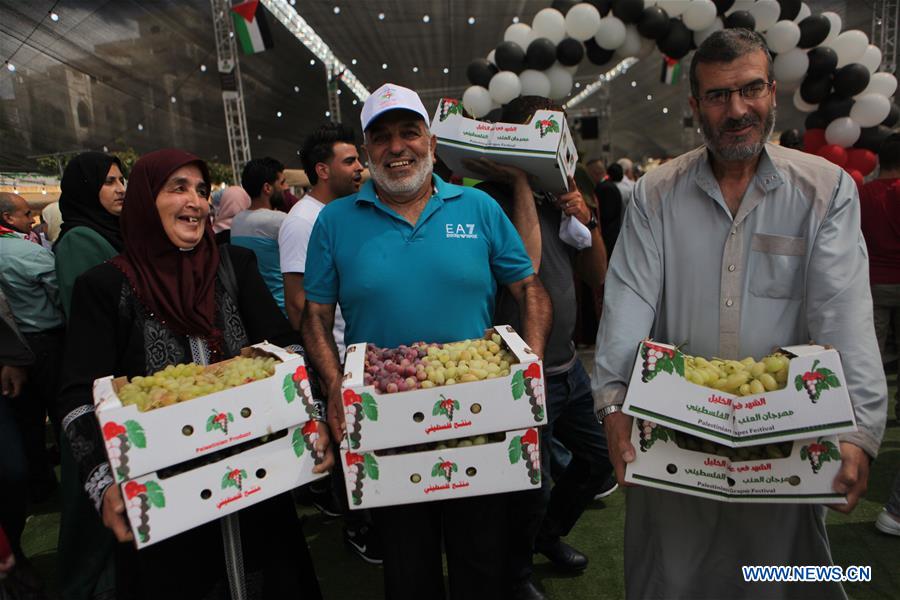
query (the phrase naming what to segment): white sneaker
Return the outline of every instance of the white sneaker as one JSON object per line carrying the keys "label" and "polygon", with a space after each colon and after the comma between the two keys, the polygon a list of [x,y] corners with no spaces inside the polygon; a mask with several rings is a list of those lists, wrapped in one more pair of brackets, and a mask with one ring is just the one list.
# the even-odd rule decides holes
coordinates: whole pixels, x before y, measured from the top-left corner
{"label": "white sneaker", "polygon": [[885,510],[883,510],[876,519],[875,526],[878,530],[889,535],[900,536],[900,521]]}

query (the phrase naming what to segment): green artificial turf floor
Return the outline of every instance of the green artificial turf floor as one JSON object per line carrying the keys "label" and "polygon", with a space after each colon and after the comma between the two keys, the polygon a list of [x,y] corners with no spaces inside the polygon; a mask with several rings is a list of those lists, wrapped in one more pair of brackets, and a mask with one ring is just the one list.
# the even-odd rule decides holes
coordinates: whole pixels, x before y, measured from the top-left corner
{"label": "green artificial turf floor", "polygon": [[[892,399],[890,400],[888,425],[878,460],[873,464],[867,496],[850,516],[831,512],[828,518],[828,529],[835,565],[868,565],[872,566],[872,581],[868,583],[851,583],[844,586],[851,598],[895,600],[900,598],[900,537],[884,535],[874,529],[873,522],[888,498],[894,478],[900,470],[900,426]],[[623,534],[625,494],[620,490],[603,501],[597,501],[587,510],[568,538],[568,542],[588,555],[591,561],[586,571],[577,577],[556,573],[542,556],[536,556],[535,581],[551,599],[581,600],[615,599],[624,597],[623,578]],[[343,544],[341,520],[326,520],[314,509],[300,507],[300,512],[305,521],[304,527],[325,598],[329,600],[379,600],[383,597],[380,567],[369,565],[352,554]],[[59,523],[58,498],[36,507],[27,524],[23,542],[25,550],[38,571],[45,577],[49,592],[55,589],[57,527]],[[896,389],[896,374],[889,377],[891,399]]]}

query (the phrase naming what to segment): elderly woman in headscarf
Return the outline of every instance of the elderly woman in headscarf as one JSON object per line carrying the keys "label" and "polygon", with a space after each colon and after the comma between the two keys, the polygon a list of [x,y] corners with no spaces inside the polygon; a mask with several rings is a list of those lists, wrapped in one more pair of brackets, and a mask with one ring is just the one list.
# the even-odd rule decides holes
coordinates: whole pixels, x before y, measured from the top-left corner
{"label": "elderly woman in headscarf", "polygon": [[59,206],[59,202],[53,202],[45,207],[41,212],[41,217],[43,222],[46,226],[46,239],[51,245],[56,242],[61,230],[62,218]]}
{"label": "elderly woman in headscarf", "polygon": [[[118,158],[101,152],[85,152],[69,160],[61,181],[61,194],[57,209],[64,223],[59,231],[54,248],[61,300],[65,314],[69,316],[72,291],[76,279],[87,270],[116,256],[123,248],[119,224],[126,189],[123,166]],[[70,600],[87,600],[97,595],[114,592],[115,576],[113,565],[115,538],[103,525],[84,490],[68,439],[63,434],[60,439],[62,508],[58,544],[58,573],[62,596]]]}
{"label": "elderly woman in headscarf", "polygon": [[[121,543],[133,539],[127,523],[123,500],[107,461],[100,429],[93,413],[92,382],[106,375],[134,377],[148,375],[173,364],[195,362],[204,365],[237,356],[243,347],[265,340],[282,345],[292,344],[297,337],[274,302],[259,274],[252,251],[229,246],[218,249],[208,217],[209,175],[205,163],[187,152],[172,149],[153,152],[138,159],[132,170],[121,220],[124,249],[119,256],[84,273],[76,282],[72,298],[61,399],[66,415],[63,424],[78,462],[85,490],[105,523]],[[214,598],[227,594],[219,524],[212,522],[135,552],[131,544],[119,544],[117,551],[118,597],[175,598]],[[261,581],[267,598],[302,598],[297,572],[297,556],[283,550],[289,548],[303,552],[305,545],[290,495],[284,494],[238,512],[244,537],[244,565],[250,581]],[[327,426],[319,422],[319,440],[315,446],[326,458],[314,471],[327,472],[334,460],[328,445]],[[304,581],[304,593],[314,582]]]}
{"label": "elderly woman in headscarf", "polygon": [[54,247],[57,272],[64,311],[68,316],[72,290],[76,278],[86,270],[117,255],[123,247],[119,224],[119,218],[122,211],[126,188],[122,164],[117,157],[98,152],[86,152],[75,157],[67,164],[61,182],[61,193],[59,205],[63,223]]}
{"label": "elderly woman in headscarf", "polygon": [[215,239],[218,244],[229,243],[230,239],[232,221],[235,215],[249,208],[251,200],[247,192],[240,186],[229,186],[222,194],[214,219],[213,228],[215,235]]}

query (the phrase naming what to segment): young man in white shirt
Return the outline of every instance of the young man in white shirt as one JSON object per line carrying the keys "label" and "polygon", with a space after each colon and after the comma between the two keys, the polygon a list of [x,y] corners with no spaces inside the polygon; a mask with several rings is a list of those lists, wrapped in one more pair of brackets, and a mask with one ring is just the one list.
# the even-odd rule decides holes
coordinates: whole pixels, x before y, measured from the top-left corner
{"label": "young man in white shirt", "polygon": [[[335,199],[355,193],[361,185],[363,167],[359,159],[355,138],[351,129],[339,123],[330,122],[323,125],[306,138],[301,149],[301,159],[312,188],[292,209],[280,229],[279,240],[286,310],[292,327],[299,332],[301,316],[305,305],[303,282],[308,244],[313,227],[321,209]],[[344,353],[343,336],[344,325],[338,308],[335,318],[334,335],[340,356]]]}
{"label": "young man in white shirt", "polygon": [[[303,166],[312,187],[308,193],[293,206],[281,227],[278,236],[286,313],[293,328],[299,331],[302,314],[305,306],[304,277],[308,245],[313,227],[321,210],[331,201],[357,192],[362,182],[363,167],[360,161],[355,138],[351,129],[339,123],[329,122],[322,125],[305,139],[301,151]],[[348,513],[345,518],[345,540],[360,557],[371,563],[381,563],[381,553],[365,516],[358,513]],[[341,512],[341,497],[346,497],[340,470],[334,470],[332,485],[310,486],[309,493],[313,504],[328,516],[335,516]],[[344,355],[344,322],[338,305],[335,312],[333,335],[341,361]]]}

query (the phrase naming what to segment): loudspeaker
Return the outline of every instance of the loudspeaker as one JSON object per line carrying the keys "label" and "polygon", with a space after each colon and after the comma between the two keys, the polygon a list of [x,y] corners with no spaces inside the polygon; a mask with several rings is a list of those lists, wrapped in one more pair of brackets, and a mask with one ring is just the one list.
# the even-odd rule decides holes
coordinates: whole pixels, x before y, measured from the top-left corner
{"label": "loudspeaker", "polygon": [[579,119],[579,127],[580,135],[583,140],[593,140],[598,138],[599,134],[599,116],[589,116],[587,117],[583,117]]}

